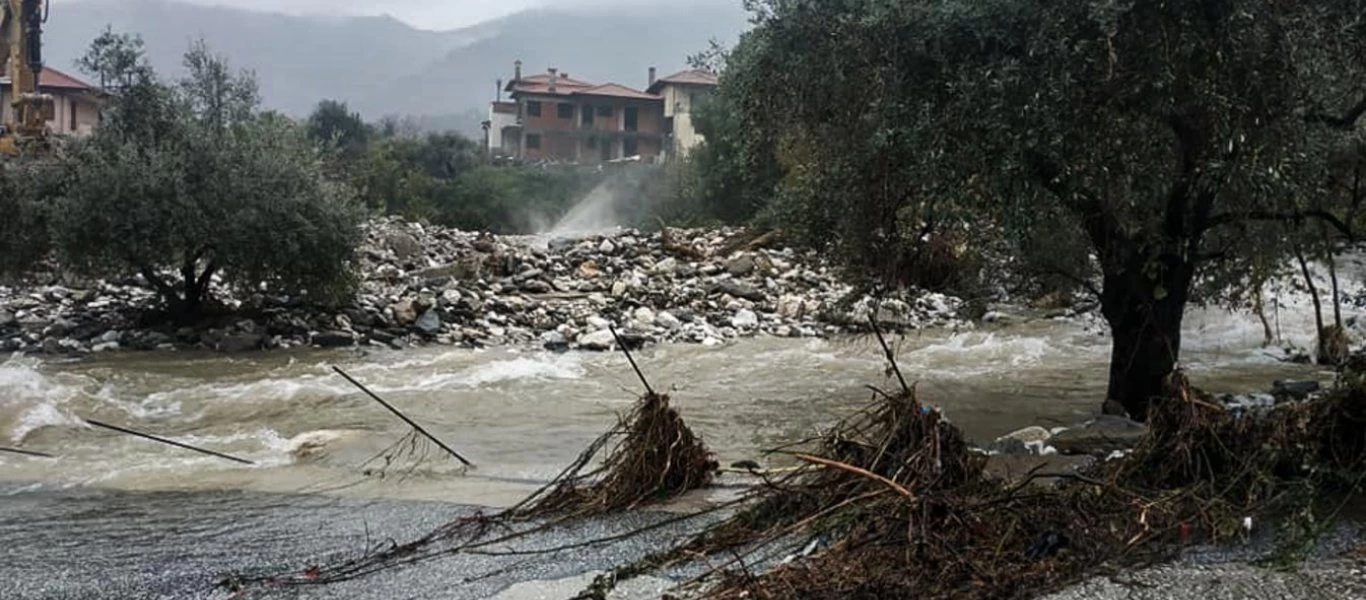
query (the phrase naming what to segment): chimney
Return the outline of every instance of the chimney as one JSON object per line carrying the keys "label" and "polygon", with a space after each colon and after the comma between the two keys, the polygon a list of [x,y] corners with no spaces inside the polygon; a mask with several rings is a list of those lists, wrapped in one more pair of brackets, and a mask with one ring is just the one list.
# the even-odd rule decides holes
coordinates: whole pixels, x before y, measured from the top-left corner
{"label": "chimney", "polygon": [[513,81],[516,82],[522,80],[522,61],[516,60],[514,63],[514,77]]}
{"label": "chimney", "polygon": [[648,68],[648,82],[647,87],[651,86],[655,83],[656,79],[657,72],[656,67],[652,66]]}
{"label": "chimney", "polygon": [[549,80],[548,91],[553,94],[556,93],[557,86],[556,85],[558,77],[557,69],[552,67],[548,69],[549,75],[550,75]]}
{"label": "chimney", "polygon": [[495,93],[496,101],[501,102],[501,93],[503,89],[503,81],[501,78],[496,80],[496,86]]}

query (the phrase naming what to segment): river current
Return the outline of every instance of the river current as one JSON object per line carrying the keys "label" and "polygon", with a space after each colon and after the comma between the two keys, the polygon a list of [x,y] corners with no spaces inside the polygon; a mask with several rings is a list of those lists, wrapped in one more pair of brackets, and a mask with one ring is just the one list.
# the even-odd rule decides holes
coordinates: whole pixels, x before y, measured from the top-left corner
{"label": "river current", "polygon": [[[554,353],[537,350],[428,348],[404,351],[309,351],[230,356],[177,353],[99,355],[74,362],[15,357],[0,362],[0,444],[54,454],[53,460],[0,454],[0,598],[200,597],[178,582],[209,578],[241,555],[233,548],[268,547],[251,553],[253,565],[322,552],[340,536],[361,536],[355,519],[342,528],[306,525],[360,514],[396,537],[415,533],[461,507],[509,505],[555,475],[639,396],[640,385],[621,354]],[[875,341],[757,338],[718,347],[667,345],[644,349],[635,356],[655,388],[668,391],[686,419],[724,463],[745,459],[781,466],[762,450],[814,435],[869,402],[868,385],[891,386]],[[917,382],[922,401],[938,406],[972,438],[980,443],[1025,425],[1071,425],[1099,413],[1109,347],[1103,328],[1084,320],[1017,319],[1017,324],[916,332],[893,339],[902,371]],[[1194,383],[1215,392],[1264,392],[1275,378],[1327,378],[1317,367],[1279,361],[1280,350],[1261,348],[1262,326],[1250,315],[1200,308],[1186,318],[1184,364]],[[478,465],[468,473],[432,447],[382,455],[410,429],[331,370],[343,368]],[[87,426],[82,417],[135,428],[255,461],[242,465]],[[1299,308],[1279,310],[1277,321],[1285,340],[1305,347],[1312,341],[1312,317]],[[540,598],[549,590],[528,575],[503,580],[471,598],[498,592]],[[129,577],[127,591],[104,595],[110,573]],[[133,575],[159,563],[181,577]],[[88,563],[72,557],[84,548],[94,553]],[[155,544],[137,532],[158,536]]]}

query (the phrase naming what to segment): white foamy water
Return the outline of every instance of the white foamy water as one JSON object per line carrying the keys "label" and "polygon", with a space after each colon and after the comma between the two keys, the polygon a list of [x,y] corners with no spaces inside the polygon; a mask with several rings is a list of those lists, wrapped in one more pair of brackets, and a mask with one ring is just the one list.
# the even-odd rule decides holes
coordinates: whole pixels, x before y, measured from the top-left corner
{"label": "white foamy water", "polygon": [[78,378],[45,375],[37,370],[39,363],[36,359],[14,357],[0,364],[0,431],[4,431],[10,443],[20,443],[31,431],[50,426],[78,426],[81,422],[71,414],[68,406],[72,400],[86,394],[88,386]]}

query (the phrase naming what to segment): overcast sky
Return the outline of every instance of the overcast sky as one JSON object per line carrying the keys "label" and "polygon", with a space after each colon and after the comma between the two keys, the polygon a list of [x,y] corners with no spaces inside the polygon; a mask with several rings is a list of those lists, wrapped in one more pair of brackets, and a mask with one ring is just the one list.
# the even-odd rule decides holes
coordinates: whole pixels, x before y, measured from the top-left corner
{"label": "overcast sky", "polygon": [[418,28],[438,30],[456,28],[530,8],[543,6],[562,7],[596,6],[613,4],[635,6],[678,1],[690,2],[695,0],[181,0],[201,4],[220,5],[259,10],[297,14],[340,15],[370,15],[389,14]]}

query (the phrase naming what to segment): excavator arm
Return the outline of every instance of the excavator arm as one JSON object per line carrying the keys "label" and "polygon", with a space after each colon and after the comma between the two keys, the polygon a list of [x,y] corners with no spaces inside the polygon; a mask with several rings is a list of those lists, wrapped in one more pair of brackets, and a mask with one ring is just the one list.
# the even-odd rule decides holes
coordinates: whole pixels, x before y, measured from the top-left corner
{"label": "excavator arm", "polygon": [[52,96],[39,92],[39,77],[43,68],[42,51],[42,25],[46,19],[45,0],[0,0],[0,62],[10,81],[11,110],[0,134],[0,154],[16,155],[20,145],[46,141],[47,123],[54,118],[55,104]]}

